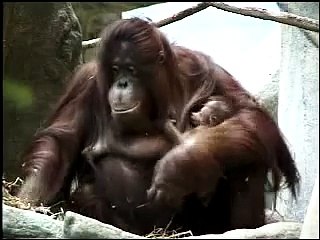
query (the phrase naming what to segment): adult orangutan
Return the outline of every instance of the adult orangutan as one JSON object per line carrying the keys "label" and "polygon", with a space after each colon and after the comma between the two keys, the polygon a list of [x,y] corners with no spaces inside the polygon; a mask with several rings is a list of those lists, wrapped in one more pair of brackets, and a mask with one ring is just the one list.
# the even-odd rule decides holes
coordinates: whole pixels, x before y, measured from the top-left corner
{"label": "adult orangutan", "polygon": [[[266,111],[262,109],[232,76],[203,53],[170,44],[164,35],[153,25],[141,19],[135,18],[115,22],[103,32],[97,60],[86,64],[77,69],[67,89],[47,123],[47,127],[38,132],[25,155],[23,168],[26,172],[26,181],[18,195],[38,205],[41,201],[46,204],[62,199],[69,203],[70,209],[131,232],[142,234],[151,232],[154,227],[165,227],[170,223],[169,229],[191,230],[194,234],[217,233],[236,228],[246,227],[251,228],[261,226],[264,222],[264,183],[268,169],[278,169],[275,175],[283,176],[295,197],[295,188],[299,182],[299,176],[294,162],[277,126]],[[198,111],[213,96],[221,96],[228,100],[236,111],[204,135],[204,139],[213,139],[206,147],[201,132],[188,145],[193,154],[190,158],[175,153],[184,143],[178,144],[168,129],[168,119],[174,119],[180,132],[184,133],[182,141],[187,141],[193,130],[191,114]],[[279,188],[279,182],[275,181],[275,190]]]}

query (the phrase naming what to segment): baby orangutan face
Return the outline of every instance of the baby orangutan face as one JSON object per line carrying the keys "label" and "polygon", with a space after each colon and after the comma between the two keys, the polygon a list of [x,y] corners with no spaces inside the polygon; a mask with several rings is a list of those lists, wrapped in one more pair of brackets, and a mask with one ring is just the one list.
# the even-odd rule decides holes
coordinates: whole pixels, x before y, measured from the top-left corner
{"label": "baby orangutan face", "polygon": [[231,104],[230,104],[222,97],[212,97],[210,101],[209,101],[203,106],[199,112],[193,112],[191,116],[192,123],[197,126],[202,125],[208,126],[211,127],[215,126],[221,123],[227,118],[231,116],[233,112]]}

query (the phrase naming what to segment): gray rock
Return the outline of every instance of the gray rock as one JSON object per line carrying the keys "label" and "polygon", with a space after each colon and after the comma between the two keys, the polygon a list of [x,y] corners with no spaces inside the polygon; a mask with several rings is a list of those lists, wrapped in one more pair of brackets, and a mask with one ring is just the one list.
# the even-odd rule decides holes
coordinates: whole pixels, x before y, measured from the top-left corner
{"label": "gray rock", "polygon": [[269,82],[263,87],[261,91],[258,92],[255,96],[258,100],[270,113],[275,121],[277,122],[278,118],[277,116],[278,112],[278,103],[279,83],[279,71],[277,71],[271,78]]}
{"label": "gray rock", "polygon": [[[314,182],[319,172],[319,49],[307,38],[302,30],[296,27],[286,25],[282,25],[282,50],[279,87],[279,96],[278,119],[279,125],[287,141],[301,176],[301,183],[296,202],[292,197],[288,189],[284,189],[279,192],[277,202],[277,210],[288,220],[303,222],[305,216],[313,188]],[[319,19],[319,3],[315,2],[306,3],[304,2],[288,2],[288,12],[315,19]]]}
{"label": "gray rock", "polygon": [[102,223],[96,220],[71,212],[66,212],[64,219],[64,221],[56,220],[49,216],[32,211],[19,209],[3,204],[3,234],[4,238],[81,238],[85,239],[92,238],[128,239],[140,239],[144,237],[123,231],[120,229],[110,225]]}
{"label": "gray rock", "polygon": [[[140,239],[144,237],[127,232],[115,227],[81,215],[71,212],[66,212],[64,219],[64,221],[56,220],[49,216],[31,211],[11,207],[3,204],[3,236],[6,238],[77,238],[86,239],[90,238],[131,239]],[[229,239],[236,238],[241,239],[248,238],[281,238],[294,239],[299,238],[302,223],[284,222],[279,222],[277,223],[272,223],[256,229],[240,229],[229,231],[223,234],[214,234],[198,236],[186,237],[184,238],[191,238],[200,239],[204,238],[219,239]],[[266,211],[267,215],[271,213],[270,211]]]}
{"label": "gray rock", "polygon": [[67,211],[65,217],[64,221],[63,236],[65,238],[81,238],[85,239],[90,238],[96,238],[119,239],[139,239],[143,238],[143,237],[130,233],[124,231],[111,225],[102,223],[94,219],[89,218],[78,214],[73,212]]}
{"label": "gray rock", "polygon": [[32,211],[24,210],[12,207],[2,204],[3,212],[3,237],[6,238],[58,238],[62,237],[63,223],[62,221],[55,220],[51,217],[46,215],[37,213]]}
{"label": "gray rock", "polygon": [[319,239],[319,174],[315,181],[312,194],[310,201],[304,221],[301,232],[300,238],[303,239]]}
{"label": "gray rock", "polygon": [[299,239],[301,228],[302,223],[290,222],[280,222],[268,224],[256,229],[238,229],[226,232],[222,234],[208,234],[206,235],[187,237],[183,239]]}

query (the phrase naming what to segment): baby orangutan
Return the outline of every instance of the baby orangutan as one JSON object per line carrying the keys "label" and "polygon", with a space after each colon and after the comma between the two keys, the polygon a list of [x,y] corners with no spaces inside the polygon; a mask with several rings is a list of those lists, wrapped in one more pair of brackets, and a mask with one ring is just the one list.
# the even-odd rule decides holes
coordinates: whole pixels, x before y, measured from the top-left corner
{"label": "baby orangutan", "polygon": [[[191,116],[192,123],[197,127],[182,134],[169,121],[165,128],[170,138],[176,142],[177,146],[173,149],[159,162],[155,172],[166,172],[168,176],[162,176],[158,174],[154,179],[154,182],[165,182],[161,180],[167,179],[164,181],[171,182],[166,178],[170,178],[174,181],[174,174],[181,175],[176,172],[175,164],[179,165],[179,162],[188,159],[191,165],[185,164],[185,168],[181,168],[181,170],[188,171],[193,171],[194,161],[195,159],[210,157],[211,146],[210,141],[214,140],[215,131],[211,128],[216,126],[232,116],[235,110],[231,103],[224,96],[211,96],[208,100],[198,112],[193,112]],[[213,170],[213,177],[210,173],[208,176],[202,176],[202,178],[212,178],[213,180],[208,188],[209,190],[215,184],[214,180],[218,180],[221,177],[222,169],[218,162],[212,161],[212,169],[217,168],[216,174]],[[209,199],[205,196],[209,194],[203,185],[204,189],[196,191],[205,205]],[[153,199],[162,199],[161,190],[156,193],[154,192],[154,188],[150,188],[148,195]],[[180,205],[182,202],[175,202],[175,199],[166,199],[165,201],[173,205]],[[164,167],[172,168],[172,176],[169,176],[171,171],[170,170],[162,171],[163,166]],[[190,179],[190,182],[197,183],[199,179]],[[176,194],[179,193],[179,189],[172,189]],[[197,146],[192,143],[199,138]],[[199,175],[203,172],[199,168]],[[192,190],[193,189],[189,189],[191,194]],[[191,186],[189,183],[185,185]],[[157,196],[153,195],[155,194],[160,194]],[[183,198],[176,198],[181,200]]]}
{"label": "baby orangutan", "polygon": [[[252,165],[256,159],[264,159],[260,166],[275,170],[273,173],[277,183],[281,174],[275,163],[268,163],[267,159],[268,157],[265,138],[261,135],[254,132],[255,128],[263,129],[263,125],[260,126],[259,122],[254,124],[248,120],[259,114],[259,108],[256,112],[243,109],[235,116],[234,114],[235,108],[223,97],[218,96],[209,98],[209,101],[203,106],[199,112],[192,113],[191,117],[193,122],[197,127],[179,135],[177,138],[181,140],[179,144],[169,151],[157,164],[154,173],[152,184],[148,191],[148,197],[156,203],[174,206],[181,206],[184,197],[195,192],[205,206],[210,200],[214,187],[222,177],[229,177],[225,175],[227,170],[245,164],[250,169],[257,165]],[[240,176],[230,176],[239,178],[239,185],[247,186],[251,187],[251,183],[256,178],[248,171]],[[259,137],[260,141],[254,142],[249,140]],[[246,179],[251,179],[248,184]],[[219,139],[223,139],[223,141],[216,141]],[[201,162],[206,164],[195,164]],[[210,168],[212,171],[205,170]],[[180,176],[189,176],[183,178]]]}
{"label": "baby orangutan", "polygon": [[222,96],[213,96],[211,97],[210,97],[208,102],[206,102],[199,112],[193,112],[191,117],[192,121],[193,124],[197,126],[202,125],[208,126],[211,127],[215,126],[221,123],[226,119],[230,117],[234,114],[234,110],[232,104],[228,102],[228,99]]}

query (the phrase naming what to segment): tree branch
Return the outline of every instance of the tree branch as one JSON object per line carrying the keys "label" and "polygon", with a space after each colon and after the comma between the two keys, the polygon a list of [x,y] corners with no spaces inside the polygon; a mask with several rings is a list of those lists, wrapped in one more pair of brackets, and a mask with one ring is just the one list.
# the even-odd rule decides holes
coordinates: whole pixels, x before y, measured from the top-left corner
{"label": "tree branch", "polygon": [[160,22],[155,23],[156,26],[160,28],[161,27],[175,22],[183,19],[194,14],[203,10],[209,7],[210,5],[211,7],[210,2],[204,2],[197,4],[197,5],[190,8],[188,8],[182,11],[177,13],[170,17],[159,21]]}
{"label": "tree branch", "polygon": [[[268,12],[267,10],[263,9],[249,7],[241,8],[233,6],[220,2],[203,2],[192,7],[179,12],[168,18],[161,20],[154,25],[160,27],[170,24],[183,19],[207,8],[211,6],[221,10],[234,13],[257,18],[265,20],[269,20],[274,21],[280,23],[289,25],[316,32],[319,32],[319,21],[314,19],[309,18],[296,15],[291,13],[287,13],[283,12],[277,13]],[[100,38],[90,40],[81,42],[84,49],[90,48],[94,48],[100,40]]]}
{"label": "tree branch", "polygon": [[246,16],[249,16],[262,19],[265,20],[269,20],[289,25],[298,27],[303,29],[312,31],[317,32],[319,32],[319,21],[317,20],[306,17],[299,16],[291,13],[287,13],[283,12],[278,13],[268,12],[268,11],[264,9],[254,8],[250,7],[242,8],[231,6],[221,2],[210,2],[209,4],[212,6],[222,10]]}
{"label": "tree branch", "polygon": [[96,45],[100,42],[100,38],[95,38],[97,39],[86,40],[88,41],[82,41],[82,48],[88,49],[86,48],[92,48],[96,47]]}
{"label": "tree branch", "polygon": [[303,33],[308,40],[315,46],[313,47],[319,48],[319,38],[314,34],[316,33],[310,32],[302,29],[300,30],[304,32]]}

